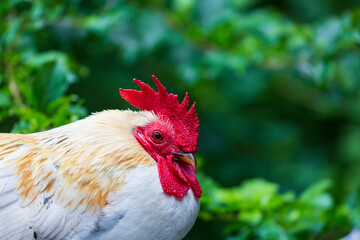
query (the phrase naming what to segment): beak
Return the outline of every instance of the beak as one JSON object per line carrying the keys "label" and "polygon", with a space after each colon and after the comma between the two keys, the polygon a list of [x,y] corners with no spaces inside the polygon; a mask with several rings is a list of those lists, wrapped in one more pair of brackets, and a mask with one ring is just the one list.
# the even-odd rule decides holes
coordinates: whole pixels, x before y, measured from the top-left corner
{"label": "beak", "polygon": [[196,169],[197,165],[197,162],[195,157],[193,153],[186,153],[172,152],[178,159],[195,167]]}

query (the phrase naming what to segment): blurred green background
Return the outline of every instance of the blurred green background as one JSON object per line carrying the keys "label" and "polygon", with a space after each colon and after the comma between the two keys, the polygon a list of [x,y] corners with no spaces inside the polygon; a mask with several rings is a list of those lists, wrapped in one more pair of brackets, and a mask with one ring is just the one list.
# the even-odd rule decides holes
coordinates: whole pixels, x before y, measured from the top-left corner
{"label": "blurred green background", "polygon": [[0,5],[0,131],[26,133],[44,130],[77,120],[93,112],[114,108],[120,109],[133,108],[118,95],[118,88],[135,88],[132,78],[138,78],[154,86],[150,75],[155,74],[169,91],[184,97],[187,90],[192,101],[196,101],[201,130],[198,157],[200,161],[199,177],[203,188],[202,206],[198,221],[186,239],[264,239],[268,240],[307,239],[336,239],[347,234],[351,228],[360,227],[360,1],[312,0],[178,0],[171,1],[73,0],[64,1],[46,0],[1,0]]}

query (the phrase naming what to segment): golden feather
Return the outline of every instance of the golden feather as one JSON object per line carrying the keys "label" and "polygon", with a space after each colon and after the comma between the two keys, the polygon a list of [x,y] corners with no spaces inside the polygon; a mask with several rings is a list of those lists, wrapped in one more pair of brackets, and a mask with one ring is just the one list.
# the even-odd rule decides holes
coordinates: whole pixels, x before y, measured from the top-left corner
{"label": "golden feather", "polygon": [[25,135],[19,134],[0,134],[0,161],[21,148],[26,148],[26,150],[8,163],[14,167],[14,174],[17,179],[16,190],[20,197],[22,206],[31,205],[39,194],[44,194],[49,198],[71,210],[81,206],[88,211],[95,211],[101,209],[107,204],[106,200],[109,194],[120,189],[123,185],[127,169],[139,166],[152,166],[156,163],[141,146],[133,136],[133,130],[138,126],[143,126],[157,118],[152,112],[139,112],[112,110],[95,114],[85,119],[57,128],[47,131]]}

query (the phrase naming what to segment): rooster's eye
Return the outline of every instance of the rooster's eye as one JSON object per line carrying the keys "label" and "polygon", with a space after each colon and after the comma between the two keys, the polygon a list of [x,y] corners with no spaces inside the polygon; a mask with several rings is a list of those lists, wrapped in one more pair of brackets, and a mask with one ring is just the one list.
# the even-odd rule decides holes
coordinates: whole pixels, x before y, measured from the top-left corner
{"label": "rooster's eye", "polygon": [[152,135],[152,140],[156,143],[161,143],[163,141],[163,137],[160,132],[153,132]]}

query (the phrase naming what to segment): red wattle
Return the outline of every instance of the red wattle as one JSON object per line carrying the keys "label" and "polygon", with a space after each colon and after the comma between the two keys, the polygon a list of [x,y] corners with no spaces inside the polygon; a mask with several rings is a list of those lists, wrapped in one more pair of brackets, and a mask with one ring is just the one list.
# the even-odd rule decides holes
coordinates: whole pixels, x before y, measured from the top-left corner
{"label": "red wattle", "polygon": [[184,182],[186,183],[187,181],[187,179],[182,171],[180,166],[179,166],[178,162],[177,162],[170,157],[171,158],[167,159],[167,164],[171,172],[179,178]]}
{"label": "red wattle", "polygon": [[189,164],[179,162],[179,164],[170,157],[168,159],[160,158],[157,162],[160,181],[164,191],[169,194],[176,196],[174,197],[182,198],[191,187],[195,195],[198,198],[200,198],[202,194],[202,190],[198,181],[195,174],[195,167]]}
{"label": "red wattle", "polygon": [[200,198],[202,194],[202,190],[198,181],[196,177],[195,172],[196,168],[193,166],[189,164],[184,164],[184,166],[182,166],[182,171],[185,176],[187,180],[190,184],[195,196],[198,198]]}
{"label": "red wattle", "polygon": [[186,193],[190,188],[190,184],[185,181],[182,181],[180,178],[173,174],[169,167],[168,168],[167,160],[163,158],[160,158],[157,163],[160,181],[161,184],[164,191],[168,194],[174,195],[174,196],[179,198],[183,198]]}

